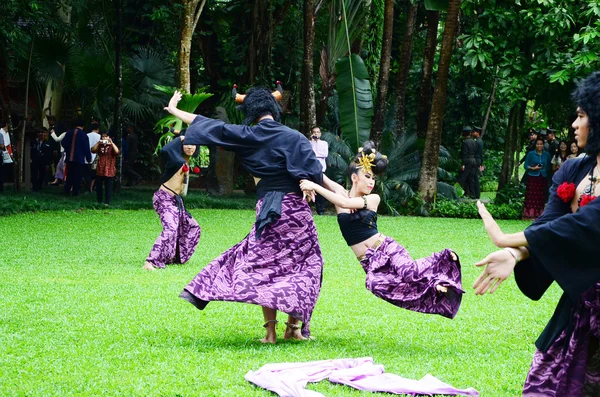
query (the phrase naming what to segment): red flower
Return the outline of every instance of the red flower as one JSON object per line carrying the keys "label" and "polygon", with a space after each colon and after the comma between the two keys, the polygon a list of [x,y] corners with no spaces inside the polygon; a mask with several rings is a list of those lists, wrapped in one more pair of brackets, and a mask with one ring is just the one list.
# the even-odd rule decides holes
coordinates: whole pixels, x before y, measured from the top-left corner
{"label": "red flower", "polygon": [[186,173],[189,171],[189,166],[186,164],[185,163],[182,167],[183,172]]}
{"label": "red flower", "polygon": [[557,192],[557,194],[560,199],[566,203],[570,202],[574,198],[576,189],[576,185],[574,183],[564,182],[558,187]]}
{"label": "red flower", "polygon": [[588,204],[595,199],[596,199],[597,196],[593,196],[588,194],[583,194],[580,198],[579,207],[582,207]]}
{"label": "red flower", "polygon": [[197,166],[193,168],[193,173],[198,174],[200,173],[200,168]]}

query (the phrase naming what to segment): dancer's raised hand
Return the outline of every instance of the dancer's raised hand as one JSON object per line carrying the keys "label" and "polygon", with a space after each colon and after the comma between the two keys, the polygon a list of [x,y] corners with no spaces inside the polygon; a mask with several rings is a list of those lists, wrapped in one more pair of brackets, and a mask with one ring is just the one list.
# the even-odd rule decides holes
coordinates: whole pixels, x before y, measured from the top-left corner
{"label": "dancer's raised hand", "polygon": [[489,291],[491,293],[495,292],[502,282],[508,278],[516,265],[516,259],[508,250],[500,250],[490,254],[485,258],[474,265],[477,266],[485,266],[485,268],[473,285],[476,295],[482,295]]}
{"label": "dancer's raised hand", "polygon": [[173,109],[177,109],[177,105],[180,100],[182,99],[182,95],[180,91],[176,90],[170,100],[167,107],[164,108],[164,110],[168,111],[173,114]]}
{"label": "dancer's raised hand", "polygon": [[494,245],[501,248],[508,246],[506,242],[506,234],[502,231],[485,206],[481,201],[477,201],[477,205],[479,213],[484,223],[485,229]]}

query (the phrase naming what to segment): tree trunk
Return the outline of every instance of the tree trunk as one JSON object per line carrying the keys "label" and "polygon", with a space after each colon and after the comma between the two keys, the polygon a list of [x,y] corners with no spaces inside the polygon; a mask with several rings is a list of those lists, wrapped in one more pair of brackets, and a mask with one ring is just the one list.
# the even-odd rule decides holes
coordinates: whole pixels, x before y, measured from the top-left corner
{"label": "tree trunk", "polygon": [[313,61],[314,49],[315,27],[315,20],[313,0],[304,0],[304,41],[303,60],[301,76],[300,105],[300,132],[306,136],[310,136],[310,131],[312,127],[316,126],[316,109],[313,76]]}
{"label": "tree trunk", "polygon": [[413,4],[410,0],[408,6],[406,25],[399,55],[399,68],[396,80],[396,92],[395,111],[396,123],[395,130],[396,136],[402,135],[405,131],[405,105],[406,91],[410,68],[414,33],[418,8],[418,3]]}
{"label": "tree trunk", "polygon": [[321,79],[321,94],[319,100],[319,105],[317,113],[317,125],[322,126],[324,123],[328,107],[328,99],[330,95],[333,84],[335,80],[330,75],[328,69],[328,50],[326,46],[324,46],[321,51],[319,72]]}
{"label": "tree trunk", "polygon": [[439,151],[441,140],[441,135],[443,124],[450,64],[457,27],[461,0],[449,0],[448,5],[439,63],[434,92],[430,117],[427,130],[423,159],[420,173],[419,190],[422,198],[428,203],[433,203],[437,191],[437,172],[439,161]]}
{"label": "tree trunk", "polygon": [[251,85],[255,84],[257,80],[264,83],[270,79],[270,70],[272,51],[273,32],[284,18],[292,3],[291,0],[287,0],[279,7],[269,0],[256,0],[251,3],[249,1],[247,6],[252,7],[252,14],[249,14],[248,26],[251,26],[250,42],[248,46],[247,61],[248,72],[247,81],[242,80],[242,85],[246,84]]}
{"label": "tree trunk", "polygon": [[[114,0],[115,16],[115,104],[113,122],[113,126],[117,144],[122,146],[122,102],[123,90],[122,67],[123,24],[122,0]],[[122,161],[117,161],[116,164],[115,187],[115,192],[120,192],[122,184]]]}
{"label": "tree trunk", "polygon": [[521,138],[525,120],[526,107],[527,103],[526,101],[522,101],[520,105],[517,123],[512,139],[512,153],[511,151],[513,161],[511,162],[513,173],[513,184],[519,184],[519,178],[518,174],[519,168],[519,161],[521,142]]}
{"label": "tree trunk", "polygon": [[505,137],[503,157],[501,171],[498,182],[498,191],[502,190],[508,185],[511,175],[512,168],[510,166],[511,158],[510,160],[510,155],[512,143],[512,133],[515,128],[515,124],[517,124],[518,110],[517,103],[511,107],[508,125],[506,130]]}
{"label": "tree trunk", "polygon": [[[49,127],[46,115],[53,115],[58,118],[60,114],[62,106],[62,101],[64,90],[64,78],[56,81],[51,80],[46,83],[46,88],[44,100],[44,104],[42,110],[43,114],[42,118],[42,122],[45,127]],[[71,24],[71,15],[72,7],[61,1],[57,14],[62,23],[68,26]],[[66,67],[64,64],[59,64],[64,74]]]}
{"label": "tree trunk", "polygon": [[498,79],[498,77],[496,76],[492,87],[492,91],[489,100],[485,115],[481,133],[480,136],[483,137],[486,131],[487,124],[489,119],[489,116],[491,112],[492,105],[495,100],[495,95]]}
{"label": "tree trunk", "polygon": [[[385,126],[385,118],[387,107],[387,101],[389,82],[389,78],[393,30],[394,8],[394,0],[385,0],[384,19],[383,35],[379,76],[377,85],[378,89],[370,137],[377,147],[380,143],[382,138],[383,130]],[[408,21],[407,28],[408,30]]]}
{"label": "tree trunk", "polygon": [[432,75],[434,60],[437,44],[437,37],[439,21],[439,11],[427,11],[427,29],[426,42],[423,55],[422,75],[421,77],[418,101],[417,120],[417,134],[419,138],[425,138],[427,131],[429,112],[431,108],[432,88]]}
{"label": "tree trunk", "polygon": [[184,9],[183,24],[181,29],[180,46],[178,57],[179,63],[179,88],[187,93],[191,93],[190,62],[191,45],[194,31],[195,29],[200,15],[207,0],[183,0]]}
{"label": "tree trunk", "polygon": [[[16,190],[17,192],[26,191],[30,191],[30,185],[29,180],[30,173],[25,171],[25,158],[29,156],[25,156],[25,135],[27,124],[28,115],[29,87],[30,83],[31,67],[35,37],[32,37],[27,74],[25,99],[24,118],[23,126],[19,138],[20,147],[17,156],[17,183]],[[26,165],[30,165],[28,161]]]}

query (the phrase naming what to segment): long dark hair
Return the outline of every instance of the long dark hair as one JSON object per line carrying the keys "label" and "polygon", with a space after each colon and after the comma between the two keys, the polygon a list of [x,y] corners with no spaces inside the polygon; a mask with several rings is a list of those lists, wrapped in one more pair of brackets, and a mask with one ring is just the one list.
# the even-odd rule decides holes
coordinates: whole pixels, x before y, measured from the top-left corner
{"label": "long dark hair", "polygon": [[371,162],[373,164],[371,172],[376,175],[380,175],[384,173],[388,166],[388,158],[376,150],[374,142],[370,141],[366,141],[360,149],[358,154],[354,157],[353,161],[349,165],[347,170],[347,174],[350,178],[352,174],[356,174],[361,167],[359,165],[363,155],[366,156],[375,155]]}
{"label": "long dark hair", "polygon": [[600,72],[595,72],[586,78],[580,81],[572,96],[573,100],[577,106],[587,114],[588,118],[588,125],[589,131],[585,151],[588,155],[597,156],[600,152]]}

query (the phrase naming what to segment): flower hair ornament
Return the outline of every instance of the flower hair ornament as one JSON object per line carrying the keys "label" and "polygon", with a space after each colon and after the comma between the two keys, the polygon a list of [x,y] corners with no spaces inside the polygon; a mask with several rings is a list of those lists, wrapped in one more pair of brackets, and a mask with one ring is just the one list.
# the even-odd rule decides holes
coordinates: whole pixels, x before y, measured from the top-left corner
{"label": "flower hair ornament", "polygon": [[375,153],[372,153],[368,155],[365,154],[362,147],[360,147],[358,151],[361,156],[357,159],[358,167],[362,169],[363,173],[370,173],[375,165],[374,162],[375,156],[376,158]]}

